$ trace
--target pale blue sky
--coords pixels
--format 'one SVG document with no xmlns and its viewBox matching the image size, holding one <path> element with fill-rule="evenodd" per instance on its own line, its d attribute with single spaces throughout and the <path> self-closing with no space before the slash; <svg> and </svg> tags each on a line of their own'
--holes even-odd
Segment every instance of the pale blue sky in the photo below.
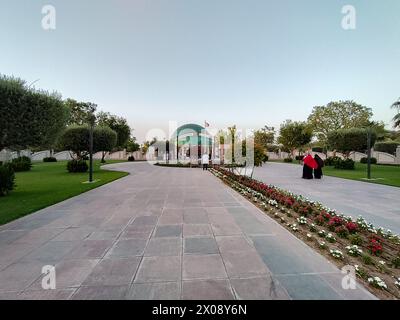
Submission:
<svg viewBox="0 0 400 320">
<path fill-rule="evenodd" d="M 258 128 L 266 124 L 277 126 L 286 119 L 305 120 L 314 106 L 325 104 L 332 100 L 352 99 L 373 109 L 375 119 L 384 121 L 390 128 L 393 112 L 389 107 L 400 95 L 400 1 L 396 0 L 133 0 L 67 0 L 0 0 L 0 73 L 18 76 L 30 82 L 39 79 L 37 87 L 60 92 L 63 96 L 97 103 L 100 109 L 127 117 L 140 141 L 149 128 L 168 126 L 168 120 L 202 123 L 206 120 L 213 126 L 223 127 L 234 123 L 242 127 Z M 41 26 L 43 4 L 53 4 L 57 11 L 57 28 L 53 31 L 44 31 Z M 346 31 L 341 28 L 342 6 L 347 4 L 355 6 L 357 13 L 357 30 Z"/>
</svg>

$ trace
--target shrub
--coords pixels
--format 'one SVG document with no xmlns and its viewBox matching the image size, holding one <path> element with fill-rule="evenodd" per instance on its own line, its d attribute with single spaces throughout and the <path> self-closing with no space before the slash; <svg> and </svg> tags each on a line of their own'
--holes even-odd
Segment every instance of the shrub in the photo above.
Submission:
<svg viewBox="0 0 400 320">
<path fill-rule="evenodd" d="M 285 158 L 284 161 L 286 163 L 292 163 L 293 161 L 293 159 L 291 158 Z"/>
<path fill-rule="evenodd" d="M 363 240 L 362 237 L 356 234 L 352 235 L 350 235 L 349 239 L 351 244 L 354 245 L 362 246 L 361 245 L 363 244 Z"/>
<path fill-rule="evenodd" d="M 295 156 L 295 160 L 298 161 L 299 161 L 303 160 L 304 156 L 300 155 L 296 155 L 298 156 Z"/>
<path fill-rule="evenodd" d="M 360 163 L 367 164 L 368 162 L 368 158 L 366 157 L 364 157 L 360 159 Z M 371 164 L 377 164 L 377 159 L 373 157 L 371 157 Z"/>
<path fill-rule="evenodd" d="M 351 159 L 347 159 L 341 160 L 343 159 L 338 159 L 340 160 L 335 161 L 334 167 L 335 169 L 350 170 L 354 170 L 355 168 L 355 162 Z"/>
<path fill-rule="evenodd" d="M 69 160 L 67 164 L 67 169 L 70 173 L 85 172 L 88 170 L 88 166 L 85 160 Z"/>
<path fill-rule="evenodd" d="M 344 226 L 340 226 L 336 228 L 335 227 L 335 232 L 339 237 L 343 238 L 347 238 L 349 234 L 349 233 L 346 227 Z"/>
<path fill-rule="evenodd" d="M 16 172 L 28 171 L 31 169 L 32 165 L 31 160 L 29 157 L 24 156 L 13 159 L 11 162 L 11 165 L 15 173 Z"/>
<path fill-rule="evenodd" d="M 363 263 L 367 265 L 372 265 L 373 263 L 373 259 L 367 254 L 362 254 L 361 258 L 362 258 Z"/>
<path fill-rule="evenodd" d="M 44 159 L 43 157 L 43 162 L 57 162 L 57 159 L 54 157 L 45 157 Z"/>
<path fill-rule="evenodd" d="M 397 147 L 400 143 L 398 142 L 392 141 L 388 141 L 386 142 L 379 142 L 375 143 L 374 148 L 375 151 L 378 151 L 388 153 L 394 155 L 395 155 Z"/>
<path fill-rule="evenodd" d="M 4 165 L 0 165 L 0 196 L 2 196 L 6 195 L 11 191 L 13 190 L 14 186 L 15 175 L 14 172 L 13 168 L 10 164 L 6 164 Z"/>
<path fill-rule="evenodd" d="M 267 162 L 269 160 L 269 156 L 265 154 L 264 154 L 263 158 L 263 162 Z"/>
<path fill-rule="evenodd" d="M 336 161 L 341 160 L 339 157 L 335 156 L 333 157 L 328 157 L 324 162 L 325 166 L 334 166 L 336 162 Z"/>
<path fill-rule="evenodd" d="M 135 160 L 134 156 L 129 156 L 128 159 L 128 161 L 135 161 Z"/>
<path fill-rule="evenodd" d="M 393 267 L 396 268 L 400 268 L 400 256 L 396 256 L 398 257 L 393 258 L 392 263 Z"/>
<path fill-rule="evenodd" d="M 323 147 L 321 147 L 315 146 L 317 147 L 313 147 L 312 150 L 313 152 L 322 153 L 323 153 Z"/>
</svg>

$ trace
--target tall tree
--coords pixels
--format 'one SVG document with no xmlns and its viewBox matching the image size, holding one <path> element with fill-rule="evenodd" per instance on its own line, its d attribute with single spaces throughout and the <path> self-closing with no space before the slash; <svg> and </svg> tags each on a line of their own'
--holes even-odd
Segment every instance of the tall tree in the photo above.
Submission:
<svg viewBox="0 0 400 320">
<path fill-rule="evenodd" d="M 45 91 L 32 89 L 26 86 L 25 81 L 17 78 L 4 76 L 0 76 L 0 149 L 7 148 L 19 150 L 29 147 L 50 146 L 54 143 L 58 135 L 64 128 L 67 115 L 67 111 L 63 103 L 59 94 L 55 93 L 51 94 Z"/>
<path fill-rule="evenodd" d="M 312 112 L 308 118 L 308 122 L 314 133 L 322 143 L 326 143 L 328 134 L 329 132 L 340 129 L 346 129 L 354 127 L 366 127 L 372 115 L 371 109 L 352 101 L 346 100 L 348 101 L 329 102 L 326 106 L 315 106 Z"/>
<path fill-rule="evenodd" d="M 400 98 L 395 102 L 393 103 L 392 108 L 395 109 L 396 109 L 397 113 L 394 117 L 393 119 L 394 123 L 394 127 L 396 128 L 400 128 Z"/>
<path fill-rule="evenodd" d="M 129 139 L 131 134 L 131 130 L 125 118 L 110 114 L 110 113 L 101 111 L 97 115 L 97 121 L 98 125 L 103 126 L 107 126 L 113 130 L 117 133 L 117 142 L 116 147 L 120 149 L 125 148 Z"/>
<path fill-rule="evenodd" d="M 138 151 L 140 150 L 140 146 L 138 142 L 137 144 L 136 137 L 131 137 L 128 141 L 126 146 L 127 152 L 133 152 Z"/>
<path fill-rule="evenodd" d="M 90 121 L 93 114 L 96 110 L 98 106 L 94 104 L 89 102 L 79 102 L 73 99 L 68 99 L 64 102 L 69 111 L 69 117 L 67 123 L 69 125 L 79 125 L 77 126 L 87 125 Z"/>
<path fill-rule="evenodd" d="M 288 120 L 282 124 L 281 123 L 280 130 L 280 135 L 278 138 L 278 143 L 282 144 L 284 147 L 290 151 L 290 156 L 292 156 L 294 150 L 302 147 L 311 142 L 312 134 L 312 129 L 308 126 L 306 122 L 295 122 Z"/>
<path fill-rule="evenodd" d="M 347 158 L 351 151 L 365 152 L 367 149 L 367 141 L 368 129 L 364 128 L 352 128 L 348 129 L 342 129 L 331 131 L 328 135 L 328 144 L 331 149 L 344 153 Z M 375 131 L 371 131 L 371 145 L 372 147 L 375 143 L 377 135 Z"/>
<path fill-rule="evenodd" d="M 254 139 L 255 143 L 260 145 L 261 146 L 265 149 L 267 149 L 267 146 L 273 143 L 275 138 L 275 129 L 272 127 L 264 126 L 264 127 L 254 132 Z"/>
</svg>

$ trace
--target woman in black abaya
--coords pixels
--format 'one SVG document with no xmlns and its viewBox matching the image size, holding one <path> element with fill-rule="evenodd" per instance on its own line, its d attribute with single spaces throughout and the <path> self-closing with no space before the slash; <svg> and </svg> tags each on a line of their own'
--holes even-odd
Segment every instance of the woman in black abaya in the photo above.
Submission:
<svg viewBox="0 0 400 320">
<path fill-rule="evenodd" d="M 317 179 L 321 179 L 323 175 L 322 169 L 324 166 L 324 161 L 316 154 L 314 157 L 315 161 L 317 162 L 318 166 L 315 170 L 314 168 L 314 178 Z"/>
<path fill-rule="evenodd" d="M 303 174 L 302 178 L 305 179 L 313 179 L 313 168 L 314 170 L 317 166 L 317 164 L 313 157 L 309 154 L 308 155 L 304 157 L 303 162 L 304 162 L 303 167 Z"/>
</svg>

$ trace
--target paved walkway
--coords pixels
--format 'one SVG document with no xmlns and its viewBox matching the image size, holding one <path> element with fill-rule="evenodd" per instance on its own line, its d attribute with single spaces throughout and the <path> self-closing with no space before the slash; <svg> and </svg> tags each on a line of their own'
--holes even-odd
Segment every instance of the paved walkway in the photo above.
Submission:
<svg viewBox="0 0 400 320">
<path fill-rule="evenodd" d="M 353 299 L 374 299 L 372 295 L 362 288 L 344 291 L 341 287 L 342 274 L 335 266 L 293 236 L 273 220 L 210 174 L 199 169 L 179 169 L 153 167 L 145 163 L 122 163 L 108 166 L 116 169 L 129 171 L 131 175 L 13 222 L 0 228 L 0 299 L 7 299 Z M 42 290 L 41 285 L 42 275 L 41 270 L 43 265 L 56 265 L 57 290 Z"/>
<path fill-rule="evenodd" d="M 400 234 L 400 188 L 357 181 L 326 176 L 321 180 L 307 180 L 301 179 L 302 171 L 302 167 L 298 165 L 292 164 L 276 163 L 268 162 L 262 167 L 256 168 L 253 177 L 264 182 L 278 186 L 291 191 L 296 194 L 301 194 L 315 201 L 318 201 L 329 207 L 356 218 L 358 215 L 362 215 L 365 219 L 372 223 L 377 227 L 381 226 L 390 229 L 395 233 Z"/>
</svg>

